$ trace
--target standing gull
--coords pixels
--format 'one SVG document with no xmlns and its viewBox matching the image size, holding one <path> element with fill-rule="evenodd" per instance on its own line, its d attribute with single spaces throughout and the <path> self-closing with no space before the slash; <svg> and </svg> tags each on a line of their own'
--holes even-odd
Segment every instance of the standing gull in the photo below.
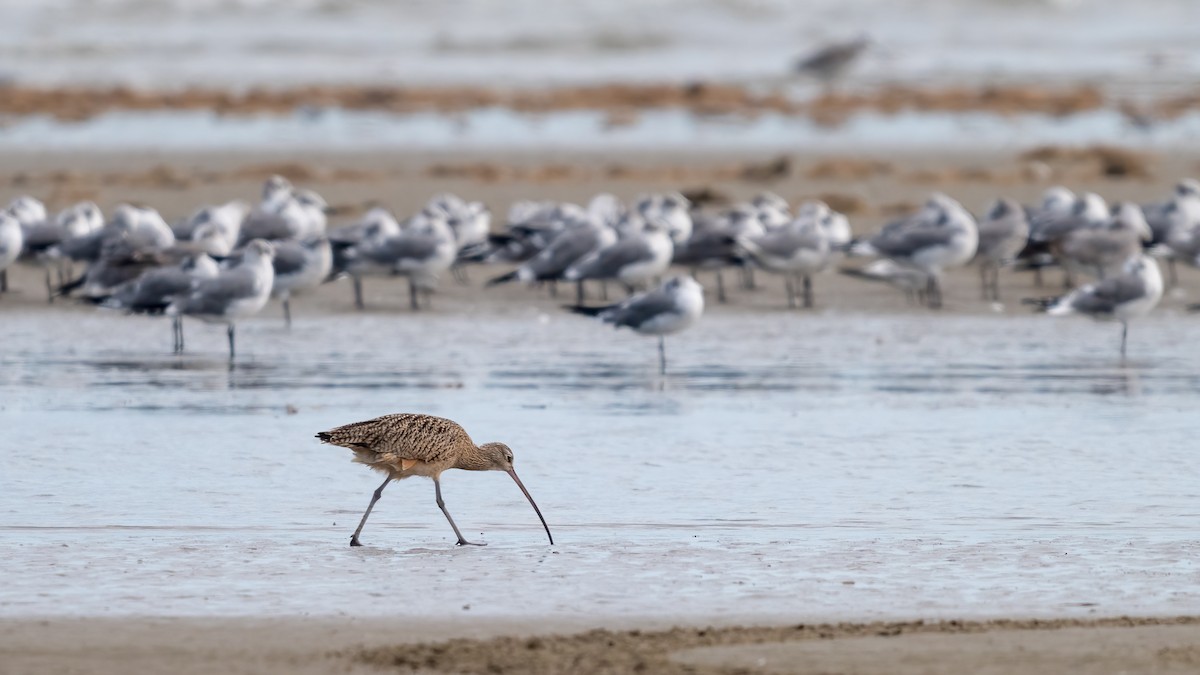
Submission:
<svg viewBox="0 0 1200 675">
<path fill-rule="evenodd" d="M 565 271 L 564 278 L 571 281 L 593 280 L 615 280 L 623 283 L 632 290 L 636 286 L 643 284 L 664 273 L 670 265 L 674 248 L 673 242 L 668 232 L 668 224 L 660 220 L 646 222 L 643 230 L 602 249 L 572 265 Z"/>
<path fill-rule="evenodd" d="M 155 315 L 164 314 L 172 302 L 179 296 L 189 293 L 197 279 L 215 279 L 220 272 L 216 262 L 206 254 L 201 253 L 187 257 L 179 265 L 157 268 L 146 271 L 136 278 L 115 288 L 111 295 L 89 297 L 93 301 L 106 308 L 123 310 L 128 313 Z M 173 352 L 177 354 L 184 352 L 184 338 L 181 316 L 172 316 Z"/>
<path fill-rule="evenodd" d="M 945 268 L 964 265 L 975 256 L 979 238 L 978 229 L 973 217 L 956 201 L 941 193 L 934 193 L 919 212 L 907 218 L 889 223 L 878 234 L 867 240 L 853 245 L 851 251 L 860 255 L 875 255 L 888 258 L 898 263 L 918 270 L 928 277 L 927 301 L 931 308 L 940 308 L 942 304 L 941 274 Z"/>
<path fill-rule="evenodd" d="M 627 327 L 641 334 L 658 336 L 660 364 L 660 373 L 666 373 L 665 341 L 664 336 L 684 330 L 696 322 L 702 314 L 704 309 L 703 290 L 700 284 L 688 276 L 676 276 L 653 290 L 636 294 L 620 303 L 601 307 L 569 306 L 570 311 L 595 317 L 618 328 Z"/>
<path fill-rule="evenodd" d="M 513 466 L 513 453 L 507 445 L 497 442 L 477 445 L 460 425 L 448 419 L 422 414 L 400 413 L 346 425 L 315 434 L 321 442 L 351 449 L 355 454 L 354 460 L 388 476 L 376 490 L 358 526 L 351 537 L 350 546 L 361 546 L 359 536 L 376 502 L 381 498 L 383 489 L 392 481 L 414 476 L 424 476 L 432 479 L 435 486 L 436 503 L 447 519 L 457 539 L 457 545 L 480 545 L 465 539 L 446 508 L 440 489 L 440 475 L 448 469 L 479 471 L 497 470 L 506 472 L 515 482 L 533 507 L 545 529 L 552 545 L 553 539 L 545 520 L 533 499 L 518 477 Z"/>
<path fill-rule="evenodd" d="M 1121 356 L 1125 356 L 1129 320 L 1148 314 L 1158 303 L 1163 295 L 1163 281 L 1159 267 L 1153 259 L 1143 253 L 1127 261 L 1121 274 L 1096 283 L 1083 286 L 1061 297 L 1026 300 L 1027 303 L 1037 305 L 1049 315 L 1058 316 L 1073 314 L 1082 314 L 1096 319 L 1120 321 L 1122 325 Z"/>
<path fill-rule="evenodd" d="M 840 229 L 840 224 L 832 226 L 834 213 L 823 202 L 813 201 L 802 206 L 796 218 L 788 224 L 755 237 L 742 237 L 738 239 L 739 245 L 757 265 L 768 271 L 784 276 L 789 309 L 796 307 L 796 281 L 802 282 L 803 303 L 805 308 L 813 307 L 812 275 L 825 269 L 830 262 L 833 249 L 831 238 L 831 229 L 835 232 Z"/>
<path fill-rule="evenodd" d="M 271 243 L 261 240 L 254 240 L 248 244 L 243 254 L 241 263 L 236 267 L 221 271 L 216 278 L 195 280 L 190 292 L 177 298 L 166 310 L 169 316 L 191 316 L 210 323 L 222 323 L 227 325 L 230 362 L 235 358 L 235 323 L 238 319 L 256 314 L 264 307 L 270 295 L 273 281 L 273 267 L 274 249 Z"/>
<path fill-rule="evenodd" d="M 20 221 L 8 213 L 0 212 L 0 292 L 7 292 L 8 288 L 7 269 L 15 262 L 22 252 L 23 244 L 23 233 Z"/>
<path fill-rule="evenodd" d="M 1009 198 L 1001 198 L 994 202 L 979 225 L 979 240 L 976 258 L 980 271 L 982 294 L 984 300 L 999 301 L 999 272 L 1001 268 L 1010 265 L 1018 254 L 1026 247 L 1029 236 L 1029 224 L 1025 211 L 1019 203 Z"/>
<path fill-rule="evenodd" d="M 275 254 L 273 259 L 274 279 L 270 295 L 281 299 L 286 326 L 290 328 L 291 324 L 290 299 L 292 294 L 316 288 L 328 278 L 333 266 L 333 253 L 328 238 L 320 236 L 302 242 L 292 241 L 282 241 L 275 244 Z"/>
<path fill-rule="evenodd" d="M 618 239 L 614 230 L 605 224 L 586 220 L 568 225 L 566 231 L 555 238 L 550 245 L 512 272 L 493 278 L 487 285 L 492 286 L 516 280 L 527 284 L 561 279 L 568 268 L 589 254 L 613 244 Z M 583 280 L 578 280 L 577 285 L 577 302 L 583 302 Z"/>
</svg>

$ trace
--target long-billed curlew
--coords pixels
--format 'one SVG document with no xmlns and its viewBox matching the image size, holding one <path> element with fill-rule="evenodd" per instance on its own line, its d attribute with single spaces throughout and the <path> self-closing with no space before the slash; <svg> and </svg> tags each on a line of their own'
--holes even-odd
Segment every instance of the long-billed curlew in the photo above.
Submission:
<svg viewBox="0 0 1200 675">
<path fill-rule="evenodd" d="M 545 520 L 533 499 L 518 477 L 513 467 L 513 453 L 507 445 L 495 441 L 477 446 L 460 425 L 450 420 L 425 414 L 399 413 L 341 426 L 315 435 L 323 442 L 351 449 L 355 454 L 354 460 L 386 474 L 387 478 L 376 490 L 358 526 L 351 537 L 350 546 L 361 546 L 359 536 L 375 503 L 380 499 L 383 489 L 393 480 L 416 476 L 430 477 L 435 485 L 436 503 L 448 520 L 457 538 L 457 545 L 479 545 L 464 538 L 445 506 L 440 489 L 440 475 L 449 468 L 476 471 L 497 470 L 506 472 L 516 483 L 531 504 L 545 528 L 551 544 L 553 539 Z"/>
</svg>

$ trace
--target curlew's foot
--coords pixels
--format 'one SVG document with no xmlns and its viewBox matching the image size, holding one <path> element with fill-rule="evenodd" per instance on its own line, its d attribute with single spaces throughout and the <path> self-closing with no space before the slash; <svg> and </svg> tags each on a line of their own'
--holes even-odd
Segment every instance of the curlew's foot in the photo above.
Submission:
<svg viewBox="0 0 1200 675">
<path fill-rule="evenodd" d="M 459 546 L 486 546 L 486 543 L 481 543 L 471 542 L 464 539 L 460 539 L 456 545 Z"/>
<path fill-rule="evenodd" d="M 351 548 L 352 547 L 361 547 L 362 545 L 361 543 L 356 536 L 352 536 L 350 543 Z"/>
</svg>

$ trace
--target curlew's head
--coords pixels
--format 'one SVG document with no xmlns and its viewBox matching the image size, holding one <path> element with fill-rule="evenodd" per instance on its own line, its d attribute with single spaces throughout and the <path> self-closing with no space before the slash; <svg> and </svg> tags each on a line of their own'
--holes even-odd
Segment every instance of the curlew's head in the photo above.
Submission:
<svg viewBox="0 0 1200 675">
<path fill-rule="evenodd" d="M 486 470 L 512 471 L 513 466 L 513 455 L 512 451 L 506 444 L 499 442 L 489 442 L 479 446 L 481 453 L 486 464 Z"/>
<path fill-rule="evenodd" d="M 534 509 L 547 533 L 551 545 L 553 545 L 553 538 L 546 522 L 534 500 L 517 475 L 513 467 L 513 452 L 506 444 L 499 442 L 490 442 L 478 446 L 482 458 L 486 466 L 485 470 L 493 470 L 504 471 L 513 479 Z"/>
</svg>

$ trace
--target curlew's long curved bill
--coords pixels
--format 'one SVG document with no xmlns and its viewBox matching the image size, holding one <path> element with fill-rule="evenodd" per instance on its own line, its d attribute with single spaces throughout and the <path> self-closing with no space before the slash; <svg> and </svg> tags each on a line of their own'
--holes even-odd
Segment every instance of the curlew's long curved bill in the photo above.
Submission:
<svg viewBox="0 0 1200 675">
<path fill-rule="evenodd" d="M 507 472 L 519 487 L 534 509 L 542 523 L 547 533 L 551 545 L 553 545 L 553 538 L 546 522 L 534 500 L 513 469 L 508 469 Z"/>
</svg>

